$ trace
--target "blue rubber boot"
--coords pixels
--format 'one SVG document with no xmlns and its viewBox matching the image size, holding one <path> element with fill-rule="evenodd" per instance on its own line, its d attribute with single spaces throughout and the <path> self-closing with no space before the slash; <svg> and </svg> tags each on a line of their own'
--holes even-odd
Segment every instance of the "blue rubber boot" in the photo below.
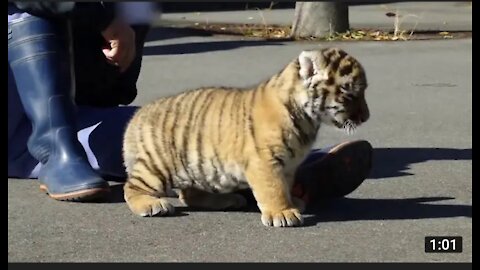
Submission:
<svg viewBox="0 0 480 270">
<path fill-rule="evenodd" d="M 16 82 L 19 95 L 27 116 L 32 124 L 32 134 L 29 139 L 28 144 L 29 153 L 43 164 L 39 177 L 42 190 L 46 191 L 50 197 L 58 200 L 79 201 L 97 200 L 105 195 L 109 190 L 108 182 L 104 180 L 92 169 L 87 160 L 85 153 L 76 136 L 75 118 L 74 89 L 71 40 L 69 24 L 52 22 L 35 16 L 29 16 L 19 20 L 15 20 L 8 23 L 8 60 Z"/>
<path fill-rule="evenodd" d="M 333 146 L 312 151 L 304 162 L 297 169 L 294 186 L 292 188 L 292 193 L 295 197 L 303 199 L 307 205 L 320 199 L 336 198 L 346 196 L 358 188 L 369 175 L 372 167 L 373 149 L 369 142 L 362 140 L 356 140 L 343 143 Z"/>
</svg>

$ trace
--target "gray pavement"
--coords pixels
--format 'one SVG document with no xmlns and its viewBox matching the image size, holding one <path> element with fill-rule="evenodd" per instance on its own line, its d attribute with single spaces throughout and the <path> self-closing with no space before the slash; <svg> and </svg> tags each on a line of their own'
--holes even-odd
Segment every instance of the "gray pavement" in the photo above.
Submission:
<svg viewBox="0 0 480 270">
<path fill-rule="evenodd" d="M 399 30 L 412 31 L 472 31 L 472 6 L 471 2 L 401 2 L 401 3 L 349 6 L 349 18 L 350 26 L 355 29 L 374 28 L 372 29 L 390 30 L 394 30 L 395 18 L 386 16 L 385 13 L 392 12 L 400 15 Z M 181 24 L 208 23 L 265 24 L 284 25 L 288 26 L 292 24 L 294 17 L 294 9 L 264 9 L 259 10 L 212 12 L 192 12 L 163 14 L 161 18 L 163 22 L 159 21 L 158 24 L 167 24 L 171 23 L 176 25 Z"/>
<path fill-rule="evenodd" d="M 472 39 L 398 42 L 319 43 L 315 42 L 268 42 L 219 36 L 211 37 L 186 36 L 147 42 L 143 67 L 138 86 L 140 90 L 135 104 L 140 105 L 153 99 L 187 89 L 210 85 L 247 86 L 257 83 L 276 72 L 303 50 L 323 46 L 340 46 L 360 60 L 366 69 L 369 82 L 367 96 L 372 118 L 351 137 L 329 127 L 322 128 L 315 146 L 320 147 L 355 138 L 368 139 L 375 148 L 374 168 L 369 179 L 348 197 L 316 206 L 315 213 L 306 214 L 304 227 L 283 229 L 267 228 L 261 224 L 259 212 L 214 212 L 182 210 L 180 215 L 172 217 L 142 218 L 133 215 L 122 200 L 121 185 L 113 183 L 115 198 L 111 203 L 83 204 L 58 202 L 48 198 L 38 190 L 38 181 L 8 179 L 8 262 L 61 262 L 245 262 L 472 262 Z M 457 235 L 463 237 L 463 252 L 458 254 L 424 254 L 424 237 L 430 235 Z"/>
</svg>

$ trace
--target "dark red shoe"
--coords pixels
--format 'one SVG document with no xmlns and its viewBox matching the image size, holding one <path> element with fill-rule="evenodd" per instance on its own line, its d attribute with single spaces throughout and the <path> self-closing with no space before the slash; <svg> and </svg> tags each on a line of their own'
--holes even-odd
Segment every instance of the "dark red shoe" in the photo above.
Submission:
<svg viewBox="0 0 480 270">
<path fill-rule="evenodd" d="M 363 140 L 342 143 L 325 149 L 313 150 L 305 161 L 301 164 L 296 173 L 296 177 L 292 192 L 293 196 L 303 199 L 307 205 L 312 202 L 322 199 L 343 197 L 349 194 L 358 188 L 369 175 L 372 167 L 372 161 L 373 149 L 370 143 Z"/>
</svg>

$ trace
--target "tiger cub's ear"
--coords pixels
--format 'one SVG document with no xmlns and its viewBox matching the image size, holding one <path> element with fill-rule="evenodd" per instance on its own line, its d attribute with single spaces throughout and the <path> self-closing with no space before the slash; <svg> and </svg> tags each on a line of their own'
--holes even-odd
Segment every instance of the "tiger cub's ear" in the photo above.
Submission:
<svg viewBox="0 0 480 270">
<path fill-rule="evenodd" d="M 303 51 L 299 56 L 298 60 L 300 65 L 299 72 L 300 77 L 304 80 L 304 84 L 308 87 L 310 85 L 315 84 L 319 81 L 328 79 L 328 73 L 326 69 L 320 67 L 323 60 L 323 55 L 318 51 Z"/>
</svg>

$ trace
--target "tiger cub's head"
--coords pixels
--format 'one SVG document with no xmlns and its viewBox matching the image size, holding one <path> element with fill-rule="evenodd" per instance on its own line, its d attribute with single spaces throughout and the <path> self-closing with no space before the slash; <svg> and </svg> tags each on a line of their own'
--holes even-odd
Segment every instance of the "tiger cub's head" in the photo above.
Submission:
<svg viewBox="0 0 480 270">
<path fill-rule="evenodd" d="M 351 132 L 358 126 L 368 120 L 369 116 L 369 110 L 365 98 L 365 91 L 367 87 L 367 83 L 365 71 L 359 62 L 354 58 L 341 49 L 335 48 L 328 48 L 319 50 L 304 51 L 298 56 L 299 70 L 299 74 L 308 93 L 309 98 L 312 102 L 311 108 L 323 123 L 330 124 L 347 131 Z"/>
</svg>

